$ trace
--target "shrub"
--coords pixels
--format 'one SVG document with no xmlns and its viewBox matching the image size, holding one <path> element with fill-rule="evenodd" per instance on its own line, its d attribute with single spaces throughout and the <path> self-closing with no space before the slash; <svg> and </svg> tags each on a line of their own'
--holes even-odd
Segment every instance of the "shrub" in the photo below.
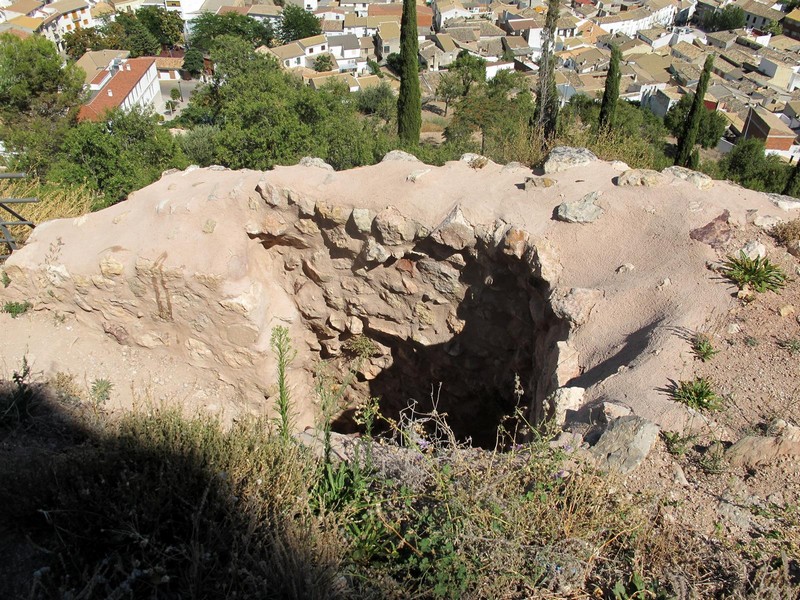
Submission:
<svg viewBox="0 0 800 600">
<path fill-rule="evenodd" d="M 800 242 L 800 217 L 789 221 L 780 223 L 773 228 L 772 235 L 778 242 L 788 248 L 793 246 L 797 247 Z"/>
<path fill-rule="evenodd" d="M 25 313 L 33 306 L 29 301 L 20 302 L 8 301 L 3 305 L 2 312 L 9 314 L 14 318 Z"/>
<path fill-rule="evenodd" d="M 691 380 L 673 383 L 670 392 L 673 399 L 691 408 L 699 410 L 709 410 L 713 411 L 721 408 L 721 400 L 714 390 L 711 379 L 704 377 L 696 377 Z"/>
<path fill-rule="evenodd" d="M 739 257 L 729 256 L 722 266 L 723 275 L 738 285 L 741 290 L 747 287 L 761 293 L 768 291 L 776 292 L 785 285 L 786 275 L 781 268 L 771 262 L 766 258 L 758 257 L 751 259 L 742 251 Z"/>
<path fill-rule="evenodd" d="M 706 334 L 698 333 L 691 338 L 692 349 L 696 357 L 705 362 L 709 361 L 714 355 L 718 354 L 718 350 L 714 349 L 710 339 Z"/>
</svg>

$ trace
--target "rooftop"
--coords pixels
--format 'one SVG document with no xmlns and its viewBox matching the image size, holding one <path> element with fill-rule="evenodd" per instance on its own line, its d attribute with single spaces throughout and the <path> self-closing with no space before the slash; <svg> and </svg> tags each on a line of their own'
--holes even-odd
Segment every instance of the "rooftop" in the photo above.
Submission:
<svg viewBox="0 0 800 600">
<path fill-rule="evenodd" d="M 152 58 L 137 58 L 127 60 L 117 72 L 113 75 L 108 83 L 88 102 L 82 106 L 78 114 L 78 121 L 96 121 L 102 118 L 107 111 L 119 107 L 133 90 L 137 84 L 154 64 L 156 59 Z"/>
</svg>

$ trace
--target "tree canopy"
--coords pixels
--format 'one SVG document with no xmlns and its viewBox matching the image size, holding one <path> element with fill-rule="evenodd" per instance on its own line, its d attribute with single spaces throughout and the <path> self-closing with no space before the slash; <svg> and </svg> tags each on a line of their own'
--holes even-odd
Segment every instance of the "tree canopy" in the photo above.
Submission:
<svg viewBox="0 0 800 600">
<path fill-rule="evenodd" d="M 400 37 L 400 88 L 398 98 L 398 136 L 404 144 L 418 145 L 419 141 L 421 128 L 421 95 L 419 79 L 418 38 L 416 11 L 416 0 L 403 0 Z"/>
<path fill-rule="evenodd" d="M 286 4 L 283 9 L 283 13 L 279 36 L 281 41 L 285 44 L 296 40 L 314 36 L 321 34 L 321 25 L 319 19 L 299 6 L 291 4 Z"/>
<path fill-rule="evenodd" d="M 715 111 L 710 111 L 703 105 L 700 115 L 700 122 L 696 141 L 702 148 L 711 148 L 715 147 L 723 135 L 728 124 L 727 119 L 721 114 Z M 665 117 L 664 124 L 676 138 L 680 136 L 687 121 L 690 109 L 695 95 L 690 93 L 683 96 L 669 111 Z"/>
<path fill-rule="evenodd" d="M 167 46 L 174 46 L 183 40 L 183 21 L 179 12 L 169 11 L 161 7 L 153 6 L 144 6 L 136 11 L 136 17 L 161 44 Z"/>
<path fill-rule="evenodd" d="M 705 13 L 701 23 L 701 27 L 708 32 L 712 32 L 737 29 L 743 27 L 746 22 L 746 17 L 743 9 L 739 6 L 734 6 L 730 5 L 720 10 L 710 11 Z"/>
<path fill-rule="evenodd" d="M 269 45 L 274 36 L 271 26 L 267 23 L 262 22 L 249 16 L 231 12 L 221 14 L 203 13 L 192 21 L 192 34 L 190 38 L 190 45 L 204 52 L 208 52 L 212 47 L 216 38 L 224 35 L 237 37 L 247 41 L 252 49 L 264 45 Z"/>
</svg>

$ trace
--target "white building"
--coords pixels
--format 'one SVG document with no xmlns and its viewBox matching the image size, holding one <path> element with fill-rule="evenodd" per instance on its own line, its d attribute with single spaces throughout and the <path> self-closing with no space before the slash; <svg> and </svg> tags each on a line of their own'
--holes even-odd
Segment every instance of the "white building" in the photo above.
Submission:
<svg viewBox="0 0 800 600">
<path fill-rule="evenodd" d="M 621 11 L 617 14 L 595 17 L 590 19 L 605 31 L 612 34 L 621 33 L 634 38 L 639 31 L 651 29 L 658 26 L 670 27 L 674 23 L 678 8 L 676 0 L 652 0 L 643 7 L 625 11 Z"/>
<path fill-rule="evenodd" d="M 160 90 L 155 58 L 146 58 L 124 59 L 114 58 L 107 69 L 100 71 L 89 84 L 90 90 L 94 93 L 92 98 L 82 106 L 78 114 L 78 121 L 100 121 L 108 111 L 117 108 L 128 111 L 136 107 L 154 110 L 158 112 L 164 111 L 164 103 Z"/>
</svg>

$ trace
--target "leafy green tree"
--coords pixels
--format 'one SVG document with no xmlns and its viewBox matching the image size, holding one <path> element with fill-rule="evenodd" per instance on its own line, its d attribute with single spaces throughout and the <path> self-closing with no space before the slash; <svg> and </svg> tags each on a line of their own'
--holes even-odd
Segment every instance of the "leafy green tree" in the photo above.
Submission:
<svg viewBox="0 0 800 600">
<path fill-rule="evenodd" d="M 773 35 L 782 35 L 783 31 L 782 25 L 776 21 L 769 20 L 763 29 L 764 33 L 769 33 Z"/>
<path fill-rule="evenodd" d="M 418 145 L 421 127 L 421 95 L 419 81 L 418 37 L 417 28 L 416 5 L 415 0 L 404 0 L 401 21 L 400 44 L 400 75 L 401 79 L 398 100 L 398 135 L 402 143 L 409 145 Z"/>
<path fill-rule="evenodd" d="M 441 74 L 439 82 L 436 91 L 436 95 L 441 101 L 445 102 L 445 117 L 447 116 L 450 103 L 454 100 L 463 96 L 463 87 L 462 80 L 455 71 L 448 71 Z"/>
<path fill-rule="evenodd" d="M 395 73 L 399 75 L 401 73 L 402 65 L 399 53 L 390 53 L 386 58 L 386 65 Z"/>
<path fill-rule="evenodd" d="M 706 59 L 704 64 L 704 68 L 697 86 L 696 93 L 692 103 L 682 135 L 678 137 L 678 143 L 675 164 L 681 166 L 689 166 L 692 152 L 698 137 L 703 111 L 705 111 L 704 98 L 708 87 L 711 71 L 713 66 L 714 58 L 714 54 L 709 54 Z"/>
<path fill-rule="evenodd" d="M 386 136 L 373 120 L 361 118 L 356 109 L 357 99 L 340 85 L 327 85 L 316 92 L 299 79 L 280 69 L 276 61 L 253 51 L 245 41 L 231 36 L 221 36 L 210 52 L 216 66 L 214 80 L 195 93 L 180 117 L 185 123 L 215 126 L 218 130 L 213 136 L 213 156 L 215 162 L 233 168 L 269 169 L 278 164 L 295 164 L 301 157 L 309 155 L 321 157 L 338 169 L 376 162 L 380 153 L 389 150 Z"/>
<path fill-rule="evenodd" d="M 191 46 L 203 52 L 208 52 L 213 45 L 216 38 L 225 35 L 241 38 L 249 43 L 252 48 L 270 44 L 274 36 L 270 25 L 248 16 L 232 12 L 227 12 L 221 14 L 203 13 L 192 21 L 192 34 L 190 40 Z"/>
<path fill-rule="evenodd" d="M 293 4 L 288 4 L 283 7 L 282 20 L 279 37 L 284 44 L 300 39 L 315 36 L 321 34 L 321 24 L 318 18 L 301 7 Z"/>
<path fill-rule="evenodd" d="M 107 42 L 100 29 L 96 28 L 81 28 L 74 31 L 65 33 L 63 37 L 64 46 L 64 50 L 68 57 L 73 60 L 77 60 L 86 52 L 100 50 L 108 48 Z"/>
<path fill-rule="evenodd" d="M 711 148 L 715 147 L 724 133 L 728 123 L 724 116 L 718 112 L 709 110 L 703 104 L 697 138 L 697 143 L 704 148 Z M 694 94 L 686 94 L 670 109 L 664 119 L 664 124 L 676 138 L 680 136 L 686 124 L 691 106 L 693 102 Z"/>
<path fill-rule="evenodd" d="M 117 14 L 115 23 L 122 27 L 122 39 L 115 42 L 114 48 L 129 50 L 132 57 L 147 56 L 158 55 L 161 49 L 161 45 L 158 40 L 147 28 L 143 23 L 138 20 L 134 14 L 122 12 Z"/>
<path fill-rule="evenodd" d="M 139 189 L 155 181 L 166 168 L 186 166 L 185 157 L 169 131 L 158 125 L 157 118 L 138 109 L 127 112 L 116 109 L 109 112 L 104 120 L 97 122 L 83 122 L 68 132 L 64 141 L 60 158 L 52 168 L 50 174 L 51 180 L 74 184 L 83 183 L 103 193 L 110 204 L 124 199 L 131 191 Z"/>
<path fill-rule="evenodd" d="M 611 48 L 611 57 L 610 64 L 606 79 L 599 117 L 599 127 L 601 130 L 608 129 L 612 126 L 619 98 L 619 89 L 621 74 L 620 70 L 621 52 L 616 44 L 613 44 Z"/>
<path fill-rule="evenodd" d="M 533 108 L 533 100 L 530 94 L 520 82 L 518 73 L 500 71 L 490 83 L 473 84 L 468 95 L 461 99 L 455 107 L 453 119 L 445 134 L 449 142 L 458 145 L 472 138 L 473 132 L 479 132 L 481 140 L 479 152 L 499 162 L 524 159 L 524 153 L 530 145 L 530 132 L 529 123 Z"/>
<path fill-rule="evenodd" d="M 176 101 L 182 100 L 182 96 L 181 92 L 179 88 L 172 88 L 170 91 L 170 98 L 174 101 L 178 102 Z"/>
<path fill-rule="evenodd" d="M 754 138 L 746 139 L 742 138 L 722 160 L 720 166 L 726 177 L 750 189 L 767 192 L 780 193 L 785 189 L 790 177 L 791 168 L 774 155 L 766 156 L 764 144 L 761 140 Z"/>
<path fill-rule="evenodd" d="M 204 60 L 203 53 L 195 47 L 193 47 L 186 50 L 183 63 L 183 69 L 189 72 L 194 77 L 195 77 L 204 71 Z"/>
<path fill-rule="evenodd" d="M 449 72 L 454 74 L 460 79 L 460 88 L 462 96 L 467 96 L 474 83 L 482 83 L 486 81 L 486 63 L 485 59 L 474 55 L 466 50 L 462 50 L 458 55 L 456 59 L 449 69 Z"/>
<path fill-rule="evenodd" d="M 83 84 L 85 73 L 73 64 L 65 66 L 54 44 L 40 36 L 33 36 L 23 39 L 7 34 L 0 36 L 0 113 L 7 125 L 12 125 L 18 116 L 41 116 L 47 118 L 65 116 L 73 108 L 80 104 L 83 99 Z"/>
<path fill-rule="evenodd" d="M 542 133 L 546 140 L 552 139 L 557 130 L 558 114 L 560 106 L 560 101 L 555 81 L 555 33 L 560 11 L 560 5 L 559 0 L 548 0 L 548 8 L 545 20 L 545 26 L 542 33 L 542 52 L 539 64 L 539 77 L 537 89 L 536 108 L 533 122 Z"/>
<path fill-rule="evenodd" d="M 709 32 L 738 29 L 745 26 L 746 18 L 744 11 L 741 7 L 730 5 L 721 10 L 711 11 L 705 14 L 701 23 L 702 29 Z"/>
<path fill-rule="evenodd" d="M 174 11 L 169 11 L 161 7 L 151 6 L 146 6 L 138 9 L 135 13 L 137 20 L 144 25 L 153 36 L 158 40 L 161 45 L 171 47 L 180 43 L 183 39 L 183 21 L 179 13 Z"/>
<path fill-rule="evenodd" d="M 385 81 L 381 81 L 379 85 L 369 87 L 360 91 L 356 95 L 356 104 L 359 111 L 366 115 L 374 115 L 387 122 L 394 118 L 397 105 L 395 96 L 390 86 Z"/>
<path fill-rule="evenodd" d="M 327 53 L 318 56 L 315 60 L 313 66 L 314 70 L 318 72 L 323 72 L 330 71 L 334 69 L 334 63 L 333 59 L 331 55 Z"/>
</svg>

